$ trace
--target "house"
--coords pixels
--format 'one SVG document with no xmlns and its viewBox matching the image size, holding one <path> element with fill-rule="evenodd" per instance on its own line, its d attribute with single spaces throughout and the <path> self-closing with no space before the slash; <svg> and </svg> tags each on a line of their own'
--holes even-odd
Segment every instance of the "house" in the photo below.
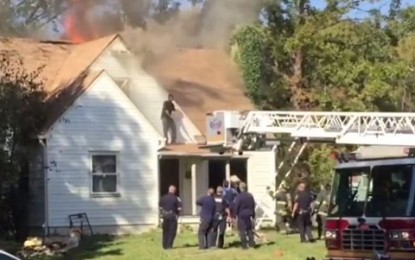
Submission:
<svg viewBox="0 0 415 260">
<path fill-rule="evenodd" d="M 155 227 L 158 223 L 158 200 L 171 183 L 177 186 L 184 205 L 182 222 L 197 223 L 195 199 L 205 193 L 208 187 L 216 187 L 231 174 L 236 174 L 248 184 L 249 189 L 259 201 L 266 193 L 266 188 L 276 169 L 275 151 L 258 151 L 246 152 L 241 155 L 220 154 L 202 146 L 224 140 L 220 134 L 214 138 L 207 135 L 206 114 L 218 110 L 251 110 L 253 106 L 244 94 L 242 82 L 234 65 L 225 54 L 213 50 L 193 49 L 180 50 L 145 65 L 140 58 L 131 53 L 119 35 L 112 35 L 97 40 L 77 45 L 66 42 L 37 41 L 25 39 L 3 39 L 0 43 L 0 51 L 12 57 L 18 55 L 22 58 L 26 69 L 33 70 L 41 66 L 45 66 L 40 75 L 48 95 L 49 115 L 43 131 L 38 135 L 39 143 L 31 163 L 30 186 L 30 225 L 35 229 L 44 226 L 47 233 L 61 232 L 69 227 L 68 215 L 86 212 L 96 233 L 135 233 Z M 169 93 L 174 94 L 178 112 L 175 118 L 178 131 L 178 144 L 165 146 L 160 120 L 161 106 Z"/>
</svg>

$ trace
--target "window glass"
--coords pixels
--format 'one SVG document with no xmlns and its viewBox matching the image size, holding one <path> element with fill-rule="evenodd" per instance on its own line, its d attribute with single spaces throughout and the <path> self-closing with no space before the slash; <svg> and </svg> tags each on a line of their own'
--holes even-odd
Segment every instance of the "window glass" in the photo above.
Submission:
<svg viewBox="0 0 415 260">
<path fill-rule="evenodd" d="M 365 168 L 337 169 L 335 175 L 333 185 L 331 203 L 329 210 L 329 215 L 334 216 L 357 217 L 363 215 L 363 211 L 367 194 L 369 181 L 370 167 L 363 167 Z"/>
<path fill-rule="evenodd" d="M 95 173 L 116 173 L 116 155 L 93 155 L 92 158 L 92 172 Z"/>
<path fill-rule="evenodd" d="M 371 183 L 373 188 L 371 190 L 368 197 L 368 201 L 366 211 L 366 216 L 371 217 L 399 217 L 404 216 L 408 217 L 413 215 L 413 199 L 411 199 L 411 188 L 413 180 L 413 165 L 388 165 L 384 166 L 375 166 L 372 170 Z"/>
</svg>

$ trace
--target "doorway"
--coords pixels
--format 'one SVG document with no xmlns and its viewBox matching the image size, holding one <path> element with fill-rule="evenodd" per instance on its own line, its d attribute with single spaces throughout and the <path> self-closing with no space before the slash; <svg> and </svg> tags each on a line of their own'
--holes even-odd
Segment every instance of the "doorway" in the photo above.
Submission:
<svg viewBox="0 0 415 260">
<path fill-rule="evenodd" d="M 230 175 L 236 175 L 240 180 L 248 185 L 247 180 L 247 159 L 243 158 L 242 159 L 238 158 L 239 159 L 231 159 L 230 162 Z"/>
<path fill-rule="evenodd" d="M 177 190 L 176 195 L 180 196 L 179 174 L 179 159 L 160 159 L 159 162 L 159 193 L 160 197 L 164 195 L 168 192 L 168 188 L 171 184 L 172 185 L 176 186 Z"/>
<path fill-rule="evenodd" d="M 209 176 L 208 185 L 209 183 L 209 188 L 212 188 L 216 190 L 216 187 L 221 186 L 226 177 L 226 160 L 216 160 L 212 159 L 214 160 L 209 160 L 208 170 Z"/>
</svg>

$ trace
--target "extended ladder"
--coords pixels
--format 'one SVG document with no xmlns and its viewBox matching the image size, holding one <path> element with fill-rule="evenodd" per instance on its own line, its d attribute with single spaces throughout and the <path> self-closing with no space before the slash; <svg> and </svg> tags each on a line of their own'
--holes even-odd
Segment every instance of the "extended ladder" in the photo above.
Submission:
<svg viewBox="0 0 415 260">
<path fill-rule="evenodd" d="M 288 134 L 294 138 L 301 138 L 311 141 L 321 141 L 334 142 L 340 144 L 371 145 L 410 146 L 415 146 L 415 113 L 364 112 L 321 112 L 299 111 L 251 111 L 246 115 L 239 132 L 239 137 L 238 141 L 233 148 L 238 151 L 243 151 L 243 136 L 247 134 Z M 273 213 L 271 209 L 261 200 L 257 207 L 261 209 L 264 213 L 262 218 L 256 223 L 256 228 L 259 228 L 265 218 L 270 218 Z M 296 162 L 304 149 L 305 143 L 301 148 L 294 162 Z M 285 174 L 284 179 L 290 176 L 292 168 Z M 274 180 L 269 183 L 274 185 Z M 272 176 L 272 180 L 277 176 Z"/>
<path fill-rule="evenodd" d="M 339 144 L 374 145 L 415 146 L 415 113 L 362 112 L 320 112 L 298 111 L 251 111 L 247 115 L 239 132 L 240 138 L 234 148 L 238 150 L 242 150 L 242 135 L 249 134 L 284 133 L 289 134 L 293 137 L 304 138 L 310 140 L 332 141 Z"/>
</svg>

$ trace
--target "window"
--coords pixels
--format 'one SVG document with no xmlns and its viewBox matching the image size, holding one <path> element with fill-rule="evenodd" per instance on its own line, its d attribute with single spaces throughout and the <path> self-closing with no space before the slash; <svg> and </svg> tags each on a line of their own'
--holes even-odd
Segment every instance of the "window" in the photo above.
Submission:
<svg viewBox="0 0 415 260">
<path fill-rule="evenodd" d="M 329 210 L 329 215 L 334 216 L 357 217 L 364 214 L 364 207 L 367 195 L 370 171 L 370 167 L 366 167 L 362 168 L 340 169 L 336 170 L 332 191 L 331 206 Z"/>
<path fill-rule="evenodd" d="M 113 154 L 95 154 L 91 156 L 92 160 L 92 193 L 99 194 L 110 194 L 117 193 L 117 180 L 118 176 L 117 171 L 117 155 Z"/>
<path fill-rule="evenodd" d="M 366 215 L 370 217 L 403 217 L 401 216 L 409 217 L 413 216 L 413 196 L 410 195 L 414 193 L 413 176 L 413 165 L 407 164 L 409 165 L 385 165 L 373 167 L 371 181 L 373 188 L 370 192 L 367 204 Z"/>
</svg>

